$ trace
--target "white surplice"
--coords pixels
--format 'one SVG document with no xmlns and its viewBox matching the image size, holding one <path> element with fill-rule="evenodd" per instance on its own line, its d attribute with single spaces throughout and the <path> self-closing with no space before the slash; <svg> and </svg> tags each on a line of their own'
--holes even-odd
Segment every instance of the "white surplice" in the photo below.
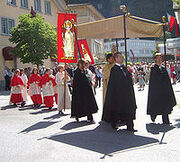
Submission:
<svg viewBox="0 0 180 162">
<path fill-rule="evenodd" d="M 25 86 L 21 86 L 23 87 L 22 90 L 23 101 L 27 101 L 27 85 L 28 79 L 26 75 L 24 74 L 23 74 L 20 76 Z"/>
<path fill-rule="evenodd" d="M 70 82 L 70 79 L 68 75 L 66 75 L 67 77 L 66 81 L 66 85 L 64 86 L 64 78 L 65 74 L 64 72 L 58 72 L 56 75 L 56 79 L 55 81 L 57 85 L 58 99 L 58 109 L 60 112 L 63 108 L 64 110 L 64 87 L 65 87 L 66 88 L 65 93 L 66 93 L 65 96 L 65 109 L 70 109 L 71 107 L 71 97 L 67 83 L 69 80 Z"/>
</svg>

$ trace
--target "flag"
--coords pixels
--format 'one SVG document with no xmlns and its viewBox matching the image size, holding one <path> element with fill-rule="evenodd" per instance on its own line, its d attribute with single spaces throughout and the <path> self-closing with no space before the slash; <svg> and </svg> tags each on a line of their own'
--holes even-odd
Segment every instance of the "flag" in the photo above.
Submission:
<svg viewBox="0 0 180 162">
<path fill-rule="evenodd" d="M 75 36 L 76 36 L 77 30 L 75 26 L 77 23 L 77 14 L 61 13 L 58 14 L 57 31 L 57 58 L 58 62 L 72 63 L 76 63 L 77 61 L 77 57 L 78 53 L 77 50 L 77 42 Z"/>
<path fill-rule="evenodd" d="M 167 13 L 168 18 L 169 30 L 171 33 L 172 31 L 175 23 L 176 36 L 178 37 L 179 35 L 179 28 L 176 18 L 168 14 Z"/>
<path fill-rule="evenodd" d="M 94 60 L 92 55 L 89 49 L 86 39 L 81 39 L 83 40 L 78 40 L 79 48 L 80 48 L 80 52 L 82 56 L 83 60 L 84 58 L 85 60 L 90 62 L 90 64 L 94 64 Z"/>
<path fill-rule="evenodd" d="M 175 22 L 175 17 L 171 16 L 172 15 L 167 14 L 168 18 L 169 30 L 171 32 L 172 32 Z"/>
<path fill-rule="evenodd" d="M 176 34 L 177 38 L 179 35 L 179 26 L 177 22 L 177 20 L 175 20 L 175 24 Z"/>
<path fill-rule="evenodd" d="M 132 49 L 130 49 L 130 51 L 133 56 L 133 62 L 135 62 L 135 57 L 134 53 Z"/>
</svg>

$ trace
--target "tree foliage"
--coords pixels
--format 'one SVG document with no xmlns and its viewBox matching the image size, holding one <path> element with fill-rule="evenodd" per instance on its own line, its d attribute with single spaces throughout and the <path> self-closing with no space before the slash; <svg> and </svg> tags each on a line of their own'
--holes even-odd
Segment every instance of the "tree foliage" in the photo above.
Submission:
<svg viewBox="0 0 180 162">
<path fill-rule="evenodd" d="M 33 18 L 31 18 L 32 14 L 25 14 L 27 15 L 23 15 L 19 16 L 19 24 L 15 27 L 11 29 L 11 36 L 9 39 L 12 43 L 16 44 L 15 48 L 13 49 L 13 53 L 19 58 L 21 62 L 26 63 L 30 63 L 34 64 L 38 66 L 43 65 L 44 61 L 44 59 L 46 59 L 49 57 L 56 57 L 57 49 L 57 33 L 53 26 L 48 23 L 39 15 Z"/>
<path fill-rule="evenodd" d="M 180 0 L 173 0 L 173 2 L 178 6 L 176 7 L 180 8 Z"/>
</svg>

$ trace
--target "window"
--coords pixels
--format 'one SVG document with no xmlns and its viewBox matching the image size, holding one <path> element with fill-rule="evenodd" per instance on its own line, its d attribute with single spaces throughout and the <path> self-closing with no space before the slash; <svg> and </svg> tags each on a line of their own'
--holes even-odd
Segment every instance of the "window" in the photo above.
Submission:
<svg viewBox="0 0 180 162">
<path fill-rule="evenodd" d="M 50 1 L 46 1 L 44 2 L 45 6 L 45 14 L 50 14 L 51 16 L 51 5 Z"/>
<path fill-rule="evenodd" d="M 120 43 L 120 45 L 121 47 L 126 45 L 125 44 L 124 42 L 122 43 Z"/>
<path fill-rule="evenodd" d="M 7 0 L 7 2 L 8 4 L 16 6 L 16 0 Z"/>
<path fill-rule="evenodd" d="M 28 9 L 28 0 L 21 0 L 21 7 L 24 8 Z"/>
<path fill-rule="evenodd" d="M 1 18 L 1 33 L 4 34 L 10 34 L 10 29 L 15 26 L 15 22 L 14 19 L 5 18 Z"/>
<path fill-rule="evenodd" d="M 103 8 L 101 7 L 103 7 L 101 3 L 100 2 L 97 6 L 99 10 Z"/>
<path fill-rule="evenodd" d="M 41 12 L 41 0 L 34 0 L 34 5 L 35 11 L 40 12 Z"/>
<path fill-rule="evenodd" d="M 73 10 L 72 13 L 77 13 L 77 11 L 75 10 Z"/>
</svg>

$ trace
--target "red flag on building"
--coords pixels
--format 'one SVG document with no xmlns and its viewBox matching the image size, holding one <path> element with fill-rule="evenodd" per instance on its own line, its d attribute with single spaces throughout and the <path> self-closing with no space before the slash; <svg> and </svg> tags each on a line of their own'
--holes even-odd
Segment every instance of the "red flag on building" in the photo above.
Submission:
<svg viewBox="0 0 180 162">
<path fill-rule="evenodd" d="M 168 14 L 167 13 L 168 18 L 169 30 L 171 33 L 174 27 L 174 23 L 175 25 L 176 35 L 178 38 L 179 34 L 179 26 L 178 26 L 176 18 Z"/>
<path fill-rule="evenodd" d="M 77 53 L 78 55 L 77 48 L 77 42 L 75 38 L 75 31 L 77 34 L 77 30 L 76 27 L 73 26 L 77 24 L 77 14 L 61 13 L 58 14 L 57 31 L 57 58 L 58 62 L 72 63 L 76 63 L 77 61 Z"/>
<path fill-rule="evenodd" d="M 86 60 L 87 61 L 88 61 L 92 64 L 94 64 L 95 63 L 92 55 L 89 49 L 86 39 L 81 39 L 83 40 L 78 40 L 79 48 L 80 48 L 80 52 L 82 56 L 82 58 Z"/>
<path fill-rule="evenodd" d="M 175 22 L 175 17 L 171 16 L 172 15 L 167 14 L 168 18 L 169 30 L 171 32 L 172 32 Z"/>
</svg>

